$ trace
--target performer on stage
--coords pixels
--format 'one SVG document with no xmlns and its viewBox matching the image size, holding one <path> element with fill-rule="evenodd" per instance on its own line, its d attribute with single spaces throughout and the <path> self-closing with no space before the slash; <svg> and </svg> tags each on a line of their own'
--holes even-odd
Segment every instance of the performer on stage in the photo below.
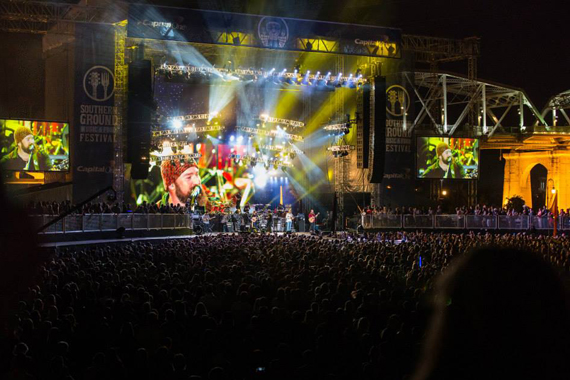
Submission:
<svg viewBox="0 0 570 380">
<path fill-rule="evenodd" d="M 14 150 L 3 157 L 0 162 L 1 167 L 5 170 L 24 171 L 49 171 L 52 167 L 52 163 L 50 157 L 36 146 L 34 136 L 31 130 L 25 126 L 19 126 L 14 132 L 14 140 L 16 147 Z"/>
<path fill-rule="evenodd" d="M 198 202 L 199 197 L 206 197 L 202 193 L 201 180 L 198 168 L 195 163 L 181 163 L 180 160 L 164 160 L 161 165 L 161 173 L 164 186 L 167 192 L 159 204 L 164 204 L 185 205 L 188 200 L 192 208 L 199 202 L 205 206 L 206 200 L 202 199 Z"/>
<path fill-rule="evenodd" d="M 294 217 L 293 214 L 290 209 L 288 209 L 285 217 L 286 219 L 286 232 L 291 232 L 292 228 L 292 225 Z"/>
<path fill-rule="evenodd" d="M 423 178 L 465 178 L 465 171 L 463 166 L 458 161 L 454 159 L 452 151 L 446 142 L 440 142 L 436 148 L 436 154 L 437 160 L 434 164 L 427 168 L 423 174 Z"/>
<path fill-rule="evenodd" d="M 308 219 L 310 224 L 310 229 L 309 227 L 310 232 L 314 233 L 318 232 L 317 220 L 318 216 L 320 213 L 315 214 L 314 210 L 312 209 L 311 209 L 308 215 Z"/>
</svg>

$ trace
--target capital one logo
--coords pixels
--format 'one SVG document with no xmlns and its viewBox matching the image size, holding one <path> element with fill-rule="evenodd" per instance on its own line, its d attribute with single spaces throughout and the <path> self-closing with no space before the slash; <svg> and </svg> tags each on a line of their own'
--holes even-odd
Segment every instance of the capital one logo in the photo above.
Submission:
<svg viewBox="0 0 570 380">
<path fill-rule="evenodd" d="M 114 94 L 115 86 L 113 71 L 104 66 L 93 66 L 85 73 L 83 80 L 83 87 L 86 94 L 90 99 L 100 102 L 108 100 Z"/>
</svg>

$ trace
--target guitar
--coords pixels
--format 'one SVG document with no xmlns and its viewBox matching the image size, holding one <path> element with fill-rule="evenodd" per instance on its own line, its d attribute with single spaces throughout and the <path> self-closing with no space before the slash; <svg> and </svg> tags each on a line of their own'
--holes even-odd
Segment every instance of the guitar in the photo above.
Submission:
<svg viewBox="0 0 570 380">
<path fill-rule="evenodd" d="M 311 223 L 315 223 L 317 218 L 320 213 L 317 213 L 316 215 L 309 217 L 309 222 Z"/>
</svg>

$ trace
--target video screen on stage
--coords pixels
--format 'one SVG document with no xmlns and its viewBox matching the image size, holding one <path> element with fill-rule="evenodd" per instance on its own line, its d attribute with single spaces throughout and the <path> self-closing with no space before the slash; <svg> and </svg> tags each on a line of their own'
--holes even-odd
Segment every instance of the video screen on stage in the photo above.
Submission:
<svg viewBox="0 0 570 380">
<path fill-rule="evenodd" d="M 212 210 L 250 205 L 291 205 L 331 185 L 330 169 L 332 156 L 327 148 L 331 133 L 321 129 L 328 122 L 327 113 L 334 112 L 333 92 L 298 86 L 285 89 L 281 86 L 268 86 L 244 82 L 218 84 L 177 82 L 162 76 L 155 76 L 155 99 L 161 124 L 153 133 L 151 148 L 151 168 L 147 180 L 129 180 L 130 199 L 137 204 L 186 204 L 197 205 Z M 346 92 L 347 104 L 356 104 L 356 91 L 352 89 L 339 89 Z M 311 97 L 312 114 L 306 115 L 306 97 Z"/>
<path fill-rule="evenodd" d="M 418 178 L 447 179 L 477 179 L 479 175 L 479 140 L 471 138 L 428 137 L 427 137 L 417 137 L 417 152 L 416 161 Z"/>
<path fill-rule="evenodd" d="M 3 171 L 19 171 L 40 172 L 69 171 L 69 124 L 61 122 L 10 119 L 0 119 L 0 144 L 1 154 L 0 165 Z"/>
</svg>

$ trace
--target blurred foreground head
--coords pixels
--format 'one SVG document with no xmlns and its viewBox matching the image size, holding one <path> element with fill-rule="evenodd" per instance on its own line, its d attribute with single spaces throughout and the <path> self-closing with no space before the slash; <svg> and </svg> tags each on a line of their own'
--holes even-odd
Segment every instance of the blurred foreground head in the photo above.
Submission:
<svg viewBox="0 0 570 380">
<path fill-rule="evenodd" d="M 435 309 L 423 349 L 422 357 L 414 379 L 419 380 L 436 379 L 440 380 L 485 379 L 570 379 L 569 320 L 567 301 L 564 288 L 555 270 L 537 255 L 519 250 L 489 247 L 468 253 L 457 261 L 440 281 L 435 298 Z"/>
</svg>

